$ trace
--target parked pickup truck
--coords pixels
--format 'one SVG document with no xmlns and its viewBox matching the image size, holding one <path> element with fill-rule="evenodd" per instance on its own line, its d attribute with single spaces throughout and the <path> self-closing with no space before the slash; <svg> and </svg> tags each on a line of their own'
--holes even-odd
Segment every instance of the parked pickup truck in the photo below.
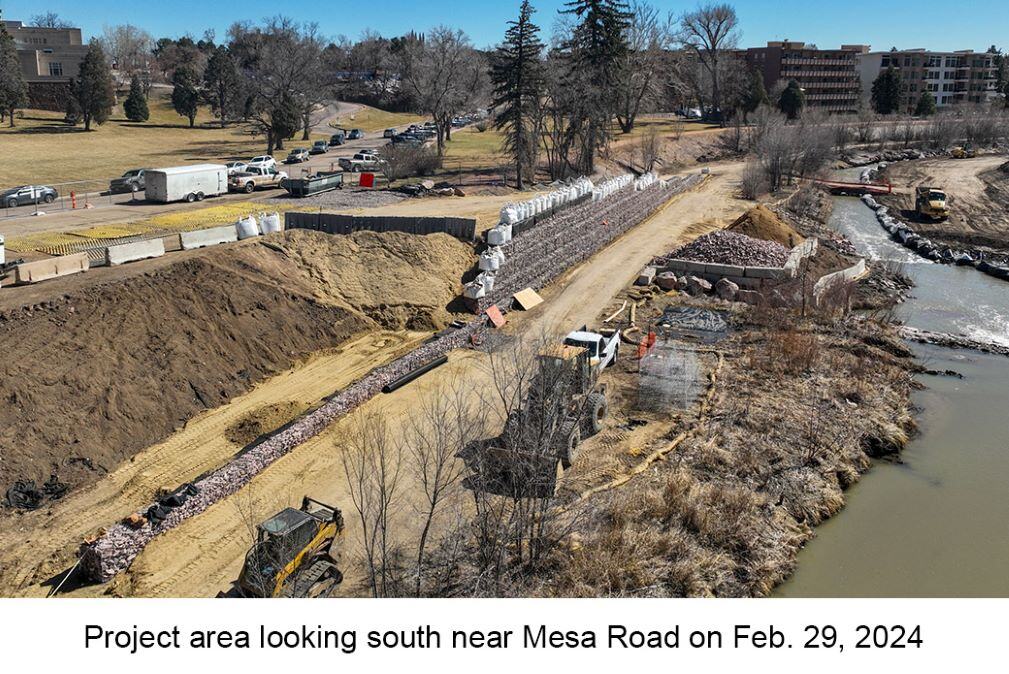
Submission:
<svg viewBox="0 0 1009 674">
<path fill-rule="evenodd" d="M 251 166 L 244 171 L 229 176 L 228 181 L 229 191 L 243 191 L 250 194 L 258 188 L 270 188 L 281 187 L 281 182 L 289 176 L 286 172 L 278 171 L 274 167 Z"/>
<path fill-rule="evenodd" d="M 600 371 L 616 363 L 619 351 L 620 331 L 616 331 L 611 334 L 602 334 L 588 331 L 584 325 L 580 330 L 569 333 L 564 340 L 564 345 L 583 348 L 587 349 L 590 363 L 594 370 Z"/>
<path fill-rule="evenodd" d="M 355 154 L 352 158 L 343 157 L 338 160 L 339 165 L 344 171 L 353 172 L 371 171 L 380 169 L 383 162 L 378 155 L 372 152 L 360 152 Z"/>
</svg>

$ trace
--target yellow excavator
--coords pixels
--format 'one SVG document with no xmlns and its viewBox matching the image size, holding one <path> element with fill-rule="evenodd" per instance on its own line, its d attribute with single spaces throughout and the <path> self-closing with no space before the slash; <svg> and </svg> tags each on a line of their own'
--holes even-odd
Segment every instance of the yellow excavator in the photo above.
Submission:
<svg viewBox="0 0 1009 674">
<path fill-rule="evenodd" d="M 345 530 L 341 510 L 305 496 L 300 509 L 286 508 L 257 526 L 257 540 L 248 552 L 233 595 L 248 597 L 328 597 L 342 581 L 334 546 Z"/>
</svg>

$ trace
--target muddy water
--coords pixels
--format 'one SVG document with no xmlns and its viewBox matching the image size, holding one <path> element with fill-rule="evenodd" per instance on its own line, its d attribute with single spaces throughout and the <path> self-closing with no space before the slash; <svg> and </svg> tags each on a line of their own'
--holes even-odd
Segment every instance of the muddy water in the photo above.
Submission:
<svg viewBox="0 0 1009 674">
<path fill-rule="evenodd" d="M 920 435 L 909 444 L 899 464 L 880 462 L 847 494 L 848 506 L 818 529 L 816 536 L 799 555 L 796 574 L 774 593 L 782 597 L 1009 596 L 1009 358 L 915 346 L 925 366 L 939 370 L 954 369 L 965 378 L 923 377 L 927 390 L 915 394 L 914 401 L 919 408 Z M 868 208 L 855 198 L 837 198 L 831 225 L 850 239 L 869 258 L 900 261 L 915 281 L 914 296 L 900 309 L 907 324 L 929 330 L 959 333 L 1009 343 L 1009 284 L 969 269 L 931 264 L 891 241 Z"/>
</svg>

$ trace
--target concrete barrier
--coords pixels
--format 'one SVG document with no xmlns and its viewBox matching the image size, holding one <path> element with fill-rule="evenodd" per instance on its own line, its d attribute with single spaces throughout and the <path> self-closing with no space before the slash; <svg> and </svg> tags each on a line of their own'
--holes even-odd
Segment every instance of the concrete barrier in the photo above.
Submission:
<svg viewBox="0 0 1009 674">
<path fill-rule="evenodd" d="M 729 278 L 734 277 L 741 277 L 745 276 L 745 267 L 740 266 L 710 263 L 704 264 L 704 273 L 706 274 Z"/>
<path fill-rule="evenodd" d="M 857 263 L 848 268 L 825 275 L 815 282 L 813 290 L 814 299 L 818 305 L 823 295 L 837 285 L 854 282 L 866 273 L 866 263 L 864 259 L 860 259 Z"/>
<path fill-rule="evenodd" d="M 237 241 L 238 239 L 236 228 L 234 224 L 225 226 L 189 232 L 184 232 L 180 234 L 180 245 L 183 250 L 189 250 Z"/>
<path fill-rule="evenodd" d="M 87 271 L 89 267 L 89 259 L 87 253 L 78 253 L 71 255 L 53 258 L 34 262 L 24 263 L 15 267 L 15 284 L 30 284 L 58 277 Z"/>
<path fill-rule="evenodd" d="M 791 250 L 785 263 L 784 268 L 790 278 L 794 278 L 798 272 L 799 266 L 804 259 L 815 254 L 818 247 L 818 240 L 814 238 L 810 238 L 805 241 Z"/>
<path fill-rule="evenodd" d="M 113 266 L 140 260 L 159 257 L 163 256 L 166 252 L 163 240 L 159 238 L 155 239 L 140 241 L 108 247 L 106 251 L 106 264 Z"/>
</svg>

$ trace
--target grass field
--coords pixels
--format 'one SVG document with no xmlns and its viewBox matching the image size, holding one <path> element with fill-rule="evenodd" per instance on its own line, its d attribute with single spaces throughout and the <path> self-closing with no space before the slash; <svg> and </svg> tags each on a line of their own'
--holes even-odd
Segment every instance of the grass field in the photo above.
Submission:
<svg viewBox="0 0 1009 674">
<path fill-rule="evenodd" d="M 454 132 L 451 141 L 446 144 L 443 166 L 445 170 L 450 172 L 463 171 L 471 171 L 492 168 L 507 164 L 510 160 L 501 152 L 502 134 L 492 128 L 482 132 L 478 131 L 473 125 Z"/>
<path fill-rule="evenodd" d="M 340 117 L 330 123 L 332 127 L 349 129 L 358 128 L 368 132 L 382 131 L 387 128 L 423 122 L 425 117 L 409 113 L 394 113 L 367 106 L 363 106 L 361 110 Z"/>
<path fill-rule="evenodd" d="M 120 106 L 115 109 L 109 121 L 90 132 L 83 131 L 83 126 L 70 127 L 62 122 L 62 113 L 28 110 L 13 130 L 4 125 L 0 130 L 0 152 L 6 161 L 0 163 L 0 187 L 28 184 L 55 184 L 86 180 L 105 181 L 133 168 L 207 161 L 222 162 L 252 157 L 265 151 L 265 138 L 252 135 L 247 125 L 233 125 L 223 129 L 216 127 L 208 110 L 201 108 L 195 129 L 188 128 L 188 121 L 174 112 L 169 102 L 170 90 L 154 89 L 150 98 L 151 119 L 143 124 L 126 121 Z"/>
</svg>

